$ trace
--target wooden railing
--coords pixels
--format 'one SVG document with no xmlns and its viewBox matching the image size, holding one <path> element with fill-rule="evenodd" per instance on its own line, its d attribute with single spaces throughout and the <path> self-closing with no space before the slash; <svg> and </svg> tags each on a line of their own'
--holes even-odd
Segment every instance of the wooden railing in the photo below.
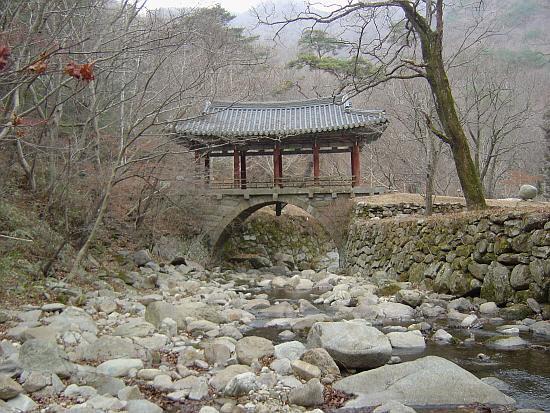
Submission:
<svg viewBox="0 0 550 413">
<path fill-rule="evenodd" d="M 288 177 L 266 180 L 255 180 L 247 179 L 246 182 L 243 180 L 227 180 L 221 181 L 215 180 L 208 182 L 208 187 L 212 189 L 225 189 L 242 188 L 245 184 L 247 188 L 260 188 L 291 187 L 299 188 L 318 187 L 352 187 L 355 177 L 351 176 L 347 177 L 337 176 L 321 176 L 317 177 Z"/>
</svg>

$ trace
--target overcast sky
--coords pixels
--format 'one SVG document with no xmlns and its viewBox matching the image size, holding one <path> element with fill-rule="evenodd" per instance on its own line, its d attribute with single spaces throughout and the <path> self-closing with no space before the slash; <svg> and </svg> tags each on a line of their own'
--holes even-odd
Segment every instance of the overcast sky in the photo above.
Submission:
<svg viewBox="0 0 550 413">
<path fill-rule="evenodd" d="M 233 13 L 242 13 L 247 11 L 252 7 L 266 1 L 267 0 L 145 0 L 147 8 L 151 9 L 172 7 L 181 8 L 208 7 L 219 4 L 225 9 Z M 311 4 L 316 4 L 316 8 L 320 9 L 324 8 L 320 4 L 330 5 L 343 4 L 347 4 L 349 0 L 310 0 Z M 294 0 L 296 4 L 304 0 Z M 289 0 L 285 2 L 292 2 L 293 0 Z"/>
<path fill-rule="evenodd" d="M 171 7 L 187 8 L 200 7 L 209 7 L 219 3 L 225 9 L 233 13 L 241 13 L 251 9 L 249 8 L 260 3 L 265 0 L 146 0 L 146 7 L 151 9 Z"/>
</svg>

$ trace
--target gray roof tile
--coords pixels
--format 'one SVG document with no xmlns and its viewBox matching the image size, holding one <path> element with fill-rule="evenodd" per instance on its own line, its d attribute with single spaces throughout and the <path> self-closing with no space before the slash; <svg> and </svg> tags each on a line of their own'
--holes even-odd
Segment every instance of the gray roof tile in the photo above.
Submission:
<svg viewBox="0 0 550 413">
<path fill-rule="evenodd" d="M 207 105 L 203 111 L 203 115 L 191 120 L 180 122 L 175 127 L 176 132 L 186 135 L 228 137 L 281 136 L 337 131 L 383 125 L 387 122 L 385 112 L 380 110 L 369 110 L 353 109 L 344 94 L 339 96 L 298 101 L 270 102 L 214 102 Z"/>
</svg>

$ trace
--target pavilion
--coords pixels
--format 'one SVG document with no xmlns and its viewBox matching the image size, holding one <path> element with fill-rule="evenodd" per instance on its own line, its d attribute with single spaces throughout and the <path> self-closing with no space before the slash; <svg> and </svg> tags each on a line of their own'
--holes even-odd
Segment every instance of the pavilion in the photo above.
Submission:
<svg viewBox="0 0 550 413">
<path fill-rule="evenodd" d="M 233 179 L 229 182 L 216 182 L 217 188 L 267 188 L 295 186 L 360 186 L 360 152 L 365 145 L 378 139 L 387 126 L 388 122 L 384 111 L 353 109 L 346 95 L 297 101 L 265 102 L 216 102 L 208 103 L 200 116 L 175 124 L 175 130 L 181 144 L 195 152 L 195 161 L 199 164 L 204 160 L 204 173 L 205 185 L 211 183 L 210 159 L 214 157 L 233 157 Z M 349 178 L 320 175 L 320 154 L 351 153 L 351 172 Z M 313 177 L 283 177 L 283 156 L 310 153 L 313 157 Z M 247 180 L 246 159 L 251 156 L 273 156 L 273 179 L 261 181 Z"/>
</svg>

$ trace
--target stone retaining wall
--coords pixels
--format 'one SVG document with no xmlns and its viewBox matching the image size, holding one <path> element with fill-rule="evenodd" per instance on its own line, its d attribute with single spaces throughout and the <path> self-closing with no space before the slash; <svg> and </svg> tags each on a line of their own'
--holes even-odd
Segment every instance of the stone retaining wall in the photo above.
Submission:
<svg viewBox="0 0 550 413">
<path fill-rule="evenodd" d="M 395 219 L 357 220 L 352 224 L 346 248 L 349 262 L 349 272 L 378 280 L 408 281 L 424 289 L 456 295 L 479 294 L 482 298 L 502 304 L 510 302 L 525 302 L 529 297 L 541 302 L 547 302 L 550 282 L 550 213 L 516 212 L 487 213 L 471 216 L 399 220 Z M 413 210 L 402 206 L 382 206 L 382 213 L 389 210 L 394 216 L 396 211 Z M 379 207 L 358 206 L 358 210 L 379 211 Z"/>
<path fill-rule="evenodd" d="M 411 215 L 425 215 L 425 206 L 413 203 L 385 204 L 378 204 L 362 202 L 358 202 L 355 209 L 355 215 L 358 217 L 371 219 L 376 218 L 401 217 Z M 466 210 L 466 205 L 458 203 L 433 203 L 433 212 L 437 214 L 445 214 L 464 211 Z"/>
</svg>

